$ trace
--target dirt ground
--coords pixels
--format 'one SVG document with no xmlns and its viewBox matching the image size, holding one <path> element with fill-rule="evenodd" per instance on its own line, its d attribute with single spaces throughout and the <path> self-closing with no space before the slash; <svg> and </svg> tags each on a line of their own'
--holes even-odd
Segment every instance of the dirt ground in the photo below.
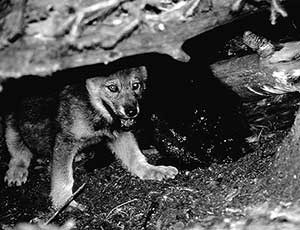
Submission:
<svg viewBox="0 0 300 230">
<path fill-rule="evenodd" d="M 300 99 L 298 94 L 290 94 L 242 104 L 247 116 L 241 119 L 247 123 L 244 129 L 245 135 L 240 138 L 230 131 L 236 127 L 226 125 L 234 118 L 237 125 L 243 124 L 237 120 L 238 115 L 231 113 L 221 113 L 213 119 L 209 111 L 209 103 L 201 109 L 198 115 L 188 122 L 182 118 L 182 123 L 177 120 L 179 116 L 174 118 L 177 122 L 172 123 L 172 119 L 167 120 L 161 115 L 152 115 L 151 123 L 156 136 L 143 141 L 144 129 L 137 129 L 137 135 L 141 140 L 141 145 L 150 161 L 155 164 L 166 161 L 177 166 L 180 171 L 174 180 L 169 180 L 161 182 L 144 181 L 132 176 L 115 161 L 111 153 L 103 150 L 103 146 L 96 146 L 85 151 L 78 156 L 75 161 L 75 189 L 86 183 L 85 189 L 80 193 L 76 200 L 87 207 L 85 211 L 76 210 L 64 211 L 55 218 L 53 223 L 62 224 L 69 219 L 75 219 L 77 229 L 183 229 L 196 223 L 200 223 L 197 229 L 208 228 L 227 219 L 238 220 L 245 217 L 247 208 L 270 201 L 274 204 L 287 204 L 296 197 L 283 197 L 280 191 L 273 191 L 267 188 L 265 179 L 269 177 L 276 149 L 288 132 L 293 122 L 295 112 Z M 50 188 L 49 167 L 49 159 L 37 158 L 30 169 L 30 176 L 26 184 L 20 187 L 7 187 L 2 179 L 0 189 L 0 221 L 2 229 L 7 229 L 19 222 L 46 220 L 53 214 L 48 196 Z M 185 132 L 190 127 L 198 127 L 198 136 L 203 142 L 198 147 L 206 157 L 206 161 L 201 157 L 191 154 L 195 149 L 195 143 L 181 140 Z M 0 177 L 4 179 L 9 157 L 1 134 L 1 154 Z M 153 150 L 153 145 L 158 146 L 159 153 Z M 207 133 L 213 133 L 215 138 L 209 137 Z M 167 130 L 164 124 L 169 121 Z M 167 154 L 163 157 L 162 150 Z M 238 130 L 240 135 L 244 130 Z M 232 154 L 238 152 L 237 157 Z M 246 139 L 247 134 L 252 135 Z"/>
</svg>

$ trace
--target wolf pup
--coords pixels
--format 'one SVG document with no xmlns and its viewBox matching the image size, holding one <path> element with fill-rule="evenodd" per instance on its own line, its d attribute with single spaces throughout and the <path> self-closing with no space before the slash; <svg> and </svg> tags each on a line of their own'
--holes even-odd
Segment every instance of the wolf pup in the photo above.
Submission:
<svg viewBox="0 0 300 230">
<path fill-rule="evenodd" d="M 171 166 L 156 166 L 149 164 L 139 148 L 135 138 L 130 129 L 139 113 L 140 109 L 138 102 L 142 95 L 145 85 L 147 74 L 145 67 L 136 67 L 131 69 L 122 70 L 105 77 L 98 77 L 90 78 L 85 81 L 86 85 L 69 85 L 64 88 L 60 95 L 59 104 L 56 119 L 57 125 L 59 126 L 55 135 L 51 179 L 51 195 L 53 206 L 57 208 L 64 204 L 68 198 L 72 195 L 72 189 L 74 181 L 73 176 L 72 164 L 75 154 L 83 148 L 101 141 L 105 141 L 110 148 L 121 161 L 124 166 L 133 174 L 144 180 L 161 180 L 165 178 L 174 178 L 178 172 L 176 168 Z M 28 169 L 32 156 L 31 152 L 23 140 L 13 116 L 8 116 L 6 123 L 6 141 L 11 157 L 5 179 L 9 186 L 14 184 L 19 185 L 26 182 L 28 174 Z M 71 205 L 75 206 L 78 204 L 74 201 Z"/>
</svg>

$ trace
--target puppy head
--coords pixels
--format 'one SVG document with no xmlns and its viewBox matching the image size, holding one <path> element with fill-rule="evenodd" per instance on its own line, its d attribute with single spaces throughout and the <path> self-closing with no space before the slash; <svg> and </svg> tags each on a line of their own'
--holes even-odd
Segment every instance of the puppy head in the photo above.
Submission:
<svg viewBox="0 0 300 230">
<path fill-rule="evenodd" d="M 139 107 L 139 99 L 141 99 L 143 91 L 145 90 L 145 82 L 147 77 L 147 73 L 146 68 L 142 66 L 143 67 L 138 67 L 122 70 L 112 74 L 107 77 L 99 77 L 91 78 L 86 80 L 86 84 L 92 103 L 97 110 L 105 117 L 111 120 L 116 116 L 120 121 L 122 128 L 127 129 L 131 127 L 135 123 L 135 119 L 138 115 L 140 110 Z"/>
</svg>

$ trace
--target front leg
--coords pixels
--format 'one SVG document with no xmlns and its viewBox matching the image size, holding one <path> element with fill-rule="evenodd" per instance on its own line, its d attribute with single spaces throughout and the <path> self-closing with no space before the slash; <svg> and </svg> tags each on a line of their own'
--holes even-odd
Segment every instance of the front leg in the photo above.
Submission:
<svg viewBox="0 0 300 230">
<path fill-rule="evenodd" d="M 70 136 L 62 134 L 58 134 L 56 138 L 55 146 L 53 154 L 52 174 L 51 179 L 51 194 L 50 194 L 54 208 L 58 208 L 62 206 L 72 194 L 72 189 L 74 181 L 73 176 L 73 172 L 72 165 L 74 157 L 79 149 L 81 145 L 81 143 Z M 71 202 L 71 206 L 76 206 L 76 202 L 73 202 L 73 205 Z"/>
<path fill-rule="evenodd" d="M 134 136 L 131 132 L 124 132 L 119 134 L 117 138 L 112 142 L 109 145 L 112 150 L 116 155 L 128 169 L 132 174 L 136 175 L 140 178 L 144 180 L 161 180 L 165 178 L 174 178 L 178 174 L 178 170 L 174 167 L 170 166 L 155 166 L 148 163 L 145 156 L 142 153 L 138 146 Z"/>
</svg>

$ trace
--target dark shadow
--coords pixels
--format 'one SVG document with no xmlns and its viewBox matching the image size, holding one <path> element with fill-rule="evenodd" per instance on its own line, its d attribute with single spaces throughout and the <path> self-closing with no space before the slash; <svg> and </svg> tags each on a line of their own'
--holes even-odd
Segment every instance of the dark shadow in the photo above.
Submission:
<svg viewBox="0 0 300 230">
<path fill-rule="evenodd" d="M 92 172 L 94 169 L 106 167 L 107 166 L 114 161 L 115 161 L 115 157 L 105 143 L 99 143 L 99 144 L 91 146 L 85 149 L 84 152 L 88 155 L 86 160 L 84 161 L 84 165 L 85 169 L 89 172 Z"/>
<path fill-rule="evenodd" d="M 239 159 L 244 154 L 245 142 L 245 137 L 250 135 L 249 128 L 243 114 L 240 98 L 227 87 L 222 84 L 213 76 L 208 68 L 206 63 L 196 63 L 194 60 L 189 63 L 180 63 L 166 56 L 157 56 L 154 61 L 150 62 L 148 88 L 146 93 L 142 110 L 140 126 L 141 131 L 137 133 L 142 144 L 151 142 L 158 148 L 161 157 L 160 163 L 175 165 L 180 168 L 186 168 L 205 167 L 216 161 L 233 160 Z"/>
</svg>

